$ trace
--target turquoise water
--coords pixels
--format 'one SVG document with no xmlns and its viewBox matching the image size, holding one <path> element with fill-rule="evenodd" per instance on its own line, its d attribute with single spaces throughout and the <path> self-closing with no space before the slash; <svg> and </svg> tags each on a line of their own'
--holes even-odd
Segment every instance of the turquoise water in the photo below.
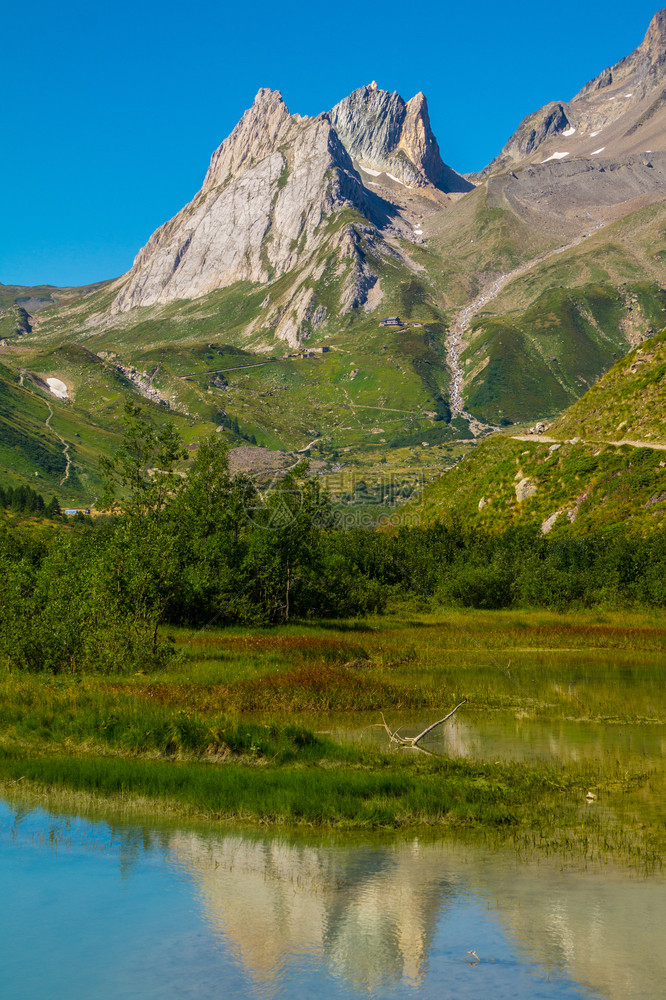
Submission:
<svg viewBox="0 0 666 1000">
<path fill-rule="evenodd" d="M 313 840 L 179 829 L 156 830 L 63 816 L 0 802 L 0 994 L 4 1000 L 171 1000 L 191 998 L 379 998 L 439 997 L 525 1000 L 606 997 L 656 998 L 661 995 L 666 969 L 661 942 L 666 911 L 666 886 L 661 879 L 639 880 L 625 873 L 561 871 L 557 864 L 520 862 L 515 856 L 443 842 L 425 843 L 413 838 L 399 842 Z"/>
</svg>

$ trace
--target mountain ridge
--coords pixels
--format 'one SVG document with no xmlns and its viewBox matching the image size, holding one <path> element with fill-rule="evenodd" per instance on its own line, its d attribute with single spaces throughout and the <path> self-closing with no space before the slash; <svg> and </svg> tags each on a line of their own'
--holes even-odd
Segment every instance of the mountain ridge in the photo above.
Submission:
<svg viewBox="0 0 666 1000">
<path fill-rule="evenodd" d="M 542 147 L 553 158 L 596 155 L 595 150 L 607 152 L 609 148 L 605 144 L 610 136 L 615 154 L 641 151 L 638 132 L 659 111 L 659 130 L 662 140 L 666 121 L 662 90 L 666 77 L 666 7 L 654 13 L 642 42 L 635 50 L 612 66 L 608 67 L 587 83 L 568 101 L 554 100 L 526 116 L 500 152 L 482 171 L 468 176 L 475 181 L 529 162 L 535 162 Z M 653 138 L 655 129 L 644 130 Z M 556 149 L 552 141 L 558 141 L 561 145 Z"/>
<path fill-rule="evenodd" d="M 266 283 L 304 268 L 275 313 L 274 335 L 296 347 L 301 339 L 304 325 L 324 308 L 317 300 L 315 287 L 330 270 L 332 254 L 339 272 L 349 271 L 338 292 L 338 312 L 364 305 L 379 276 L 369 262 L 375 252 L 391 255 L 396 252 L 383 244 L 381 232 L 395 210 L 377 193 L 366 188 L 351 156 L 358 158 L 365 171 L 378 176 L 383 173 L 405 187 L 449 189 L 461 193 L 473 186 L 444 164 L 430 126 L 426 98 L 420 93 L 406 103 L 398 94 L 380 90 L 376 84 L 356 90 L 330 112 L 311 117 L 290 114 L 279 91 L 260 89 L 252 105 L 213 154 L 200 192 L 176 216 L 158 229 L 138 255 L 110 309 L 112 314 L 154 304 L 196 298 L 239 281 Z M 346 208 L 354 211 L 361 226 L 346 225 L 333 235 L 330 222 Z M 381 224 L 376 221 L 383 210 L 385 217 Z M 323 254 L 329 261 L 322 267 Z"/>
<path fill-rule="evenodd" d="M 383 172 L 393 172 L 394 178 L 403 185 L 422 188 L 432 185 L 448 193 L 464 193 L 474 186 L 442 161 L 437 140 L 432 132 L 426 96 L 420 91 L 406 103 L 399 94 L 380 90 L 374 81 L 368 86 L 359 88 L 336 105 L 329 113 L 331 123 L 351 156 L 360 166 Z"/>
</svg>

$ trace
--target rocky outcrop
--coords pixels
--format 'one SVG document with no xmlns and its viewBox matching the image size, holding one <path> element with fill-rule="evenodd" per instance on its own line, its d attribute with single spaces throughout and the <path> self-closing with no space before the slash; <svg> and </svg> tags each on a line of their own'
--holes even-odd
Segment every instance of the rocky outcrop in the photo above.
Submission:
<svg viewBox="0 0 666 1000">
<path fill-rule="evenodd" d="M 516 499 L 518 503 L 522 503 L 536 494 L 537 490 L 537 487 L 530 477 L 521 479 L 515 486 Z"/>
<path fill-rule="evenodd" d="M 353 160 L 362 167 L 388 173 L 402 184 L 411 187 L 425 187 L 432 185 L 447 192 L 461 192 L 470 190 L 473 186 L 442 161 L 437 141 L 431 130 L 426 98 L 421 92 L 406 103 L 400 95 L 379 89 L 375 82 L 367 86 L 359 88 L 333 108 L 330 113 L 331 122 Z"/>
<path fill-rule="evenodd" d="M 14 304 L 4 311 L 0 311 L 0 328 L 10 337 L 18 336 L 32 332 L 31 317 L 27 310 L 18 304 Z"/>
<path fill-rule="evenodd" d="M 644 39 L 639 47 L 615 65 L 606 69 L 582 88 L 572 101 L 576 101 L 587 98 L 607 88 L 620 86 L 625 89 L 630 85 L 633 91 L 632 96 L 636 99 L 642 97 L 650 90 L 660 85 L 666 75 L 666 9 L 662 9 L 653 16 Z"/>
<path fill-rule="evenodd" d="M 515 141 L 515 150 L 518 156 L 527 156 L 548 138 L 562 133 L 571 127 L 561 102 L 547 106 L 536 114 L 529 117 L 522 124 L 517 133 Z"/>
<path fill-rule="evenodd" d="M 561 102 L 552 102 L 524 119 L 514 134 L 509 140 L 500 153 L 483 171 L 482 175 L 494 173 L 506 165 L 520 160 L 528 156 L 549 138 L 564 132 L 571 127 L 563 106 Z"/>
<path fill-rule="evenodd" d="M 262 88 L 258 92 L 251 108 L 246 111 L 232 132 L 214 153 L 202 187 L 203 192 L 220 186 L 230 177 L 238 174 L 244 169 L 248 169 L 268 156 L 280 146 L 282 138 L 286 138 L 293 120 L 279 91 Z"/>
</svg>

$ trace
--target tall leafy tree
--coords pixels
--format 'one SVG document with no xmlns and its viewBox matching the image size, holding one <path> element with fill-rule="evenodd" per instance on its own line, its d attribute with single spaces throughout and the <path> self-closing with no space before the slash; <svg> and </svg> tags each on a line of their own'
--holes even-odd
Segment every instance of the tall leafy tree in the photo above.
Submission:
<svg viewBox="0 0 666 1000">
<path fill-rule="evenodd" d="M 320 554 L 320 530 L 330 521 L 330 501 L 316 480 L 307 477 L 308 463 L 304 461 L 275 481 L 271 489 L 259 496 L 251 515 L 254 523 L 247 568 L 256 575 L 254 589 L 272 621 L 289 620 L 295 607 L 304 593 L 312 583 L 312 576 L 317 574 Z"/>
<path fill-rule="evenodd" d="M 184 480 L 177 467 L 188 456 L 181 439 L 172 422 L 158 429 L 142 408 L 128 401 L 124 415 L 124 432 L 120 447 L 113 457 L 102 457 L 99 468 L 105 484 L 104 505 L 119 513 L 105 549 L 102 584 L 114 595 L 119 607 L 135 621 L 137 627 L 151 629 L 155 654 L 157 650 L 159 625 L 178 578 L 177 541 L 173 531 L 172 509 L 176 497 L 183 488 Z"/>
</svg>

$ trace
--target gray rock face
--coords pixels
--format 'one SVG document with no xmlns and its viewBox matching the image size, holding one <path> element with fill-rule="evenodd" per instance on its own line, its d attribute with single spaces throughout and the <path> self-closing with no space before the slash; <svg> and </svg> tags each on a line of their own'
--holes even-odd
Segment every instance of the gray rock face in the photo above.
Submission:
<svg viewBox="0 0 666 1000">
<path fill-rule="evenodd" d="M 330 113 L 332 125 L 351 156 L 360 166 L 389 173 L 401 183 L 411 187 L 422 187 L 433 185 L 447 192 L 461 192 L 470 190 L 473 186 L 444 163 L 430 125 L 426 98 L 421 92 L 406 103 L 398 94 L 378 89 L 375 82 L 368 86 L 359 88 L 333 108 Z"/>
<path fill-rule="evenodd" d="M 291 270 L 311 255 L 321 222 L 336 211 L 349 206 L 364 211 L 366 192 L 326 114 L 308 120 L 290 115 L 279 93 L 261 89 L 253 105 L 214 154 L 201 191 L 179 214 L 157 230 L 136 258 L 125 285 L 112 305 L 112 312 L 122 312 L 134 307 L 198 297 L 239 281 L 266 282 Z"/>
<path fill-rule="evenodd" d="M 598 157 L 548 162 L 543 164 L 530 164 L 513 176 L 491 177 L 488 182 L 488 192 L 496 192 L 495 201 L 501 196 L 514 206 L 536 212 L 543 218 L 548 215 L 563 221 L 567 213 L 580 216 L 587 212 L 603 211 L 639 198 L 645 203 L 661 200 L 666 194 L 666 152 L 629 156 L 618 162 L 609 162 Z"/>
<path fill-rule="evenodd" d="M 562 133 L 571 126 L 561 103 L 555 103 L 542 109 L 535 115 L 529 116 L 520 126 L 515 137 L 515 151 L 518 156 L 526 156 L 539 146 L 549 137 Z"/>
<path fill-rule="evenodd" d="M 443 163 L 430 126 L 426 98 L 420 93 L 406 103 L 399 95 L 381 91 L 374 85 L 354 92 L 329 113 L 310 118 L 290 114 L 279 92 L 262 88 L 231 134 L 214 153 L 200 192 L 180 213 L 156 231 L 138 255 L 110 309 L 113 313 L 200 297 L 238 282 L 263 283 L 269 290 L 279 277 L 293 274 L 293 280 L 268 296 L 254 328 L 266 329 L 295 346 L 325 321 L 331 310 L 331 294 L 338 295 L 332 311 L 342 314 L 382 298 L 375 265 L 378 257 L 396 254 L 371 222 L 371 207 L 378 200 L 364 186 L 351 157 L 372 171 L 388 171 L 394 179 L 411 187 L 463 191 L 473 187 Z M 319 281 L 327 284 L 326 305 L 316 300 Z M 333 224 L 343 209 L 355 211 L 341 225 Z"/>
<path fill-rule="evenodd" d="M 523 479 L 518 483 L 515 486 L 516 499 L 518 503 L 522 503 L 536 494 L 537 490 L 536 484 L 528 477 Z"/>
<path fill-rule="evenodd" d="M 575 97 L 574 101 L 585 98 L 594 93 L 611 86 L 631 86 L 634 92 L 632 96 L 638 98 L 662 83 L 666 74 L 666 9 L 662 9 L 653 16 L 644 39 L 640 46 L 614 66 L 606 69 L 597 77 L 584 86 Z"/>
</svg>

